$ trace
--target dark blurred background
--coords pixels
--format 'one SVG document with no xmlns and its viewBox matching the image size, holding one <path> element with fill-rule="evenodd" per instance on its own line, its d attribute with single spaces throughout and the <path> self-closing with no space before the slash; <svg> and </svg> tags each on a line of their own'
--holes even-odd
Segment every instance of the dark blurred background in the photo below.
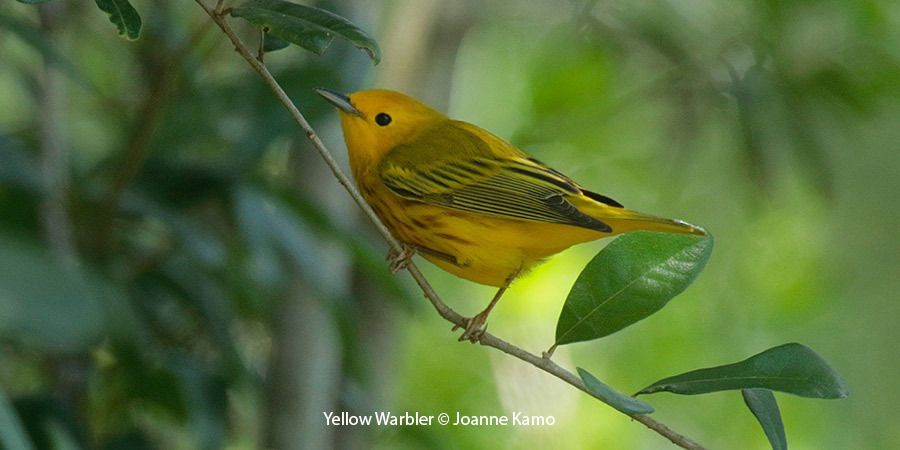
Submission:
<svg viewBox="0 0 900 450">
<path fill-rule="evenodd" d="M 404 275 L 390 276 L 383 260 L 387 247 L 354 207 L 282 107 L 193 2 L 133 1 L 145 21 L 141 40 L 125 42 L 92 2 L 54 0 L 38 7 L 9 1 L 0 6 L 0 436 L 7 446 L 57 449 L 450 448 L 662 448 L 669 444 L 641 426 L 530 366 L 483 347 L 460 344 Z M 676 372 L 735 361 L 782 342 L 801 341 L 824 355 L 847 380 L 852 395 L 843 401 L 817 401 L 778 394 L 791 449 L 888 449 L 900 445 L 896 419 L 900 302 L 900 203 L 900 4 L 890 0 L 591 1 L 587 2 L 386 0 L 315 3 L 352 19 L 381 43 L 384 60 L 377 68 L 349 44 L 336 41 L 322 58 L 292 47 L 266 56 L 273 72 L 342 162 L 346 157 L 335 112 L 311 90 L 320 85 L 347 92 L 376 86 L 398 89 L 502 136 L 589 187 L 636 209 L 701 223 L 717 237 L 713 258 L 697 282 L 662 312 L 605 340 L 562 347 L 554 356 L 563 366 L 587 368 L 621 391 L 630 392 Z M 515 285 L 491 316 L 491 331 L 536 353 L 550 345 L 563 299 L 579 271 L 604 242 L 567 250 Z M 767 448 L 765 438 L 735 392 L 694 397 L 652 396 L 657 418 L 712 448 Z M 372 411 L 555 415 L 556 426 L 535 428 L 325 427 L 322 411 Z M 483 308 L 492 291 L 427 267 L 425 272 L 452 307 L 469 316 Z M 248 25 L 234 22 L 252 46 L 257 38 Z"/>
</svg>

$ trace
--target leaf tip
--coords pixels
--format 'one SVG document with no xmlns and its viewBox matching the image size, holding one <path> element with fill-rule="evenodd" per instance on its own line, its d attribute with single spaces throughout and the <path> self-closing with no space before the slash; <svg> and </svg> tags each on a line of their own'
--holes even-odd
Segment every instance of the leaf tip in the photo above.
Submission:
<svg viewBox="0 0 900 450">
<path fill-rule="evenodd" d="M 372 61 L 373 65 L 377 66 L 381 61 L 381 54 L 380 50 L 376 47 L 376 48 L 363 47 L 362 49 Z"/>
<path fill-rule="evenodd" d="M 650 414 L 656 410 L 651 405 L 643 401 L 616 391 L 602 382 L 585 369 L 577 367 L 577 371 L 588 392 L 598 399 L 617 410 L 626 414 L 635 415 Z"/>
<path fill-rule="evenodd" d="M 838 378 L 836 381 L 837 383 L 837 390 L 834 397 L 836 399 L 840 399 L 847 398 L 850 394 L 849 389 L 843 379 Z"/>
<path fill-rule="evenodd" d="M 373 65 L 377 66 L 380 62 L 380 57 L 376 57 L 373 52 L 366 50 L 368 51 L 366 51 L 368 55 L 373 62 Z"/>
<path fill-rule="evenodd" d="M 118 34 L 127 40 L 132 41 L 139 39 L 142 28 L 142 19 L 136 9 L 130 4 L 128 0 L 94 0 L 99 9 L 107 14 L 110 21 L 116 26 Z"/>
</svg>

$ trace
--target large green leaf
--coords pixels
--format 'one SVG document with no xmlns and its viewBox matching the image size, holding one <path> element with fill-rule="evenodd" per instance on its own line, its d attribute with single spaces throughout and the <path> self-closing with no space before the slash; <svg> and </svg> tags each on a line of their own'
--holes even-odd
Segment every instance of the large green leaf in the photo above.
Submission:
<svg viewBox="0 0 900 450">
<path fill-rule="evenodd" d="M 233 9 L 230 15 L 242 18 L 256 25 L 267 29 L 269 34 L 293 43 L 316 54 L 322 54 L 336 35 L 366 52 L 376 65 L 381 60 L 380 49 L 376 41 L 366 33 L 346 19 L 326 10 L 279 0 L 252 0 Z"/>
<path fill-rule="evenodd" d="M 760 388 L 786 392 L 805 397 L 824 398 L 842 398 L 848 395 L 846 386 L 837 373 L 822 357 L 806 346 L 795 343 L 789 343 L 765 351 L 737 363 L 696 370 L 660 380 L 641 390 L 637 394 L 646 394 L 664 391 L 687 395 L 700 394 L 725 390 Z"/>
<path fill-rule="evenodd" d="M 689 286 L 703 268 L 710 255 L 713 245 L 713 238 L 688 235 L 648 232 L 638 232 L 621 236 L 607 246 L 589 262 L 576 281 L 564 305 L 557 324 L 556 345 L 599 338 L 620 330 L 658 311 L 671 299 Z"/>
<path fill-rule="evenodd" d="M 654 408 L 647 403 L 614 390 L 587 371 L 581 368 L 577 368 L 579 375 L 587 388 L 592 394 L 605 403 L 622 412 L 628 414 L 648 414 L 653 412 Z"/>
<path fill-rule="evenodd" d="M 103 11 L 109 15 L 109 19 L 117 28 L 119 34 L 129 40 L 134 40 L 139 39 L 142 25 L 142 21 L 139 14 L 129 2 L 128 0 L 95 0 L 98 7 Z"/>
<path fill-rule="evenodd" d="M 763 429 L 773 449 L 774 450 L 787 450 L 787 442 L 784 428 L 777 402 L 771 390 L 754 388 L 752 389 L 742 389 L 742 395 L 746 405 L 751 411 Z"/>
</svg>

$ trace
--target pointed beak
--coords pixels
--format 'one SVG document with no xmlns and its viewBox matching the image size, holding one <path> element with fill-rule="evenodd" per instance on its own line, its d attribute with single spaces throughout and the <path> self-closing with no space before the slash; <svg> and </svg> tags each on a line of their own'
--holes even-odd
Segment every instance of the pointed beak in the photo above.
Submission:
<svg viewBox="0 0 900 450">
<path fill-rule="evenodd" d="M 348 96 L 325 88 L 318 88 L 314 90 L 325 99 L 343 112 L 349 114 L 354 115 L 359 117 L 363 117 L 363 115 L 351 102 Z"/>
</svg>

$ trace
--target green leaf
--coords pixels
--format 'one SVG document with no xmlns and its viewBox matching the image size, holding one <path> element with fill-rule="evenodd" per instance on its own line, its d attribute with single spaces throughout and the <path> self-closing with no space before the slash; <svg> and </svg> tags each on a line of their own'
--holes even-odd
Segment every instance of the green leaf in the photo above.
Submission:
<svg viewBox="0 0 900 450">
<path fill-rule="evenodd" d="M 8 399 L 1 386 L 0 389 L 0 448 L 30 450 L 34 448 L 15 409 Z"/>
<path fill-rule="evenodd" d="M 587 371 L 581 368 L 577 368 L 579 375 L 587 388 L 594 396 L 617 410 L 629 415 L 636 414 L 648 414 L 653 412 L 654 408 L 647 403 L 614 390 L 602 382 Z"/>
<path fill-rule="evenodd" d="M 116 25 L 119 34 L 129 40 L 137 40 L 140 36 L 142 22 L 139 14 L 127 0 L 95 0 L 98 7 L 109 15 L 110 22 Z"/>
<path fill-rule="evenodd" d="M 765 351 L 740 362 L 716 367 L 700 369 L 660 380 L 639 391 L 637 395 L 666 391 L 678 394 L 691 395 L 727 390 L 753 388 L 761 388 L 785 392 L 806 397 L 834 399 L 846 397 L 848 393 L 846 386 L 837 373 L 822 357 L 806 346 L 795 343 L 789 343 Z"/>
<path fill-rule="evenodd" d="M 37 4 L 44 3 L 49 1 L 51 0 L 17 0 L 18 2 L 28 4 Z"/>
<path fill-rule="evenodd" d="M 637 232 L 621 236 L 607 246 L 591 260 L 579 276 L 570 292 L 561 312 L 556 328 L 556 345 L 594 339 L 611 334 L 645 318 L 659 310 L 670 300 L 689 286 L 703 268 L 711 253 L 713 245 L 713 238 L 688 235 L 649 232 Z"/>
<path fill-rule="evenodd" d="M 775 397 L 771 390 L 754 388 L 752 389 L 742 389 L 742 395 L 745 403 L 762 427 L 771 445 L 773 450 L 788 450 L 785 432 L 779 409 Z"/>
<path fill-rule="evenodd" d="M 287 41 L 272 35 L 267 33 L 264 34 L 263 49 L 266 53 L 280 50 L 289 46 L 290 42 Z"/>
<path fill-rule="evenodd" d="M 281 0 L 252 0 L 232 10 L 231 16 L 239 17 L 267 30 L 270 34 L 300 46 L 314 53 L 321 55 L 329 45 L 335 36 L 345 39 L 357 47 L 365 51 L 376 65 L 380 60 L 380 48 L 374 39 L 343 17 L 322 9 L 296 4 Z"/>
</svg>

